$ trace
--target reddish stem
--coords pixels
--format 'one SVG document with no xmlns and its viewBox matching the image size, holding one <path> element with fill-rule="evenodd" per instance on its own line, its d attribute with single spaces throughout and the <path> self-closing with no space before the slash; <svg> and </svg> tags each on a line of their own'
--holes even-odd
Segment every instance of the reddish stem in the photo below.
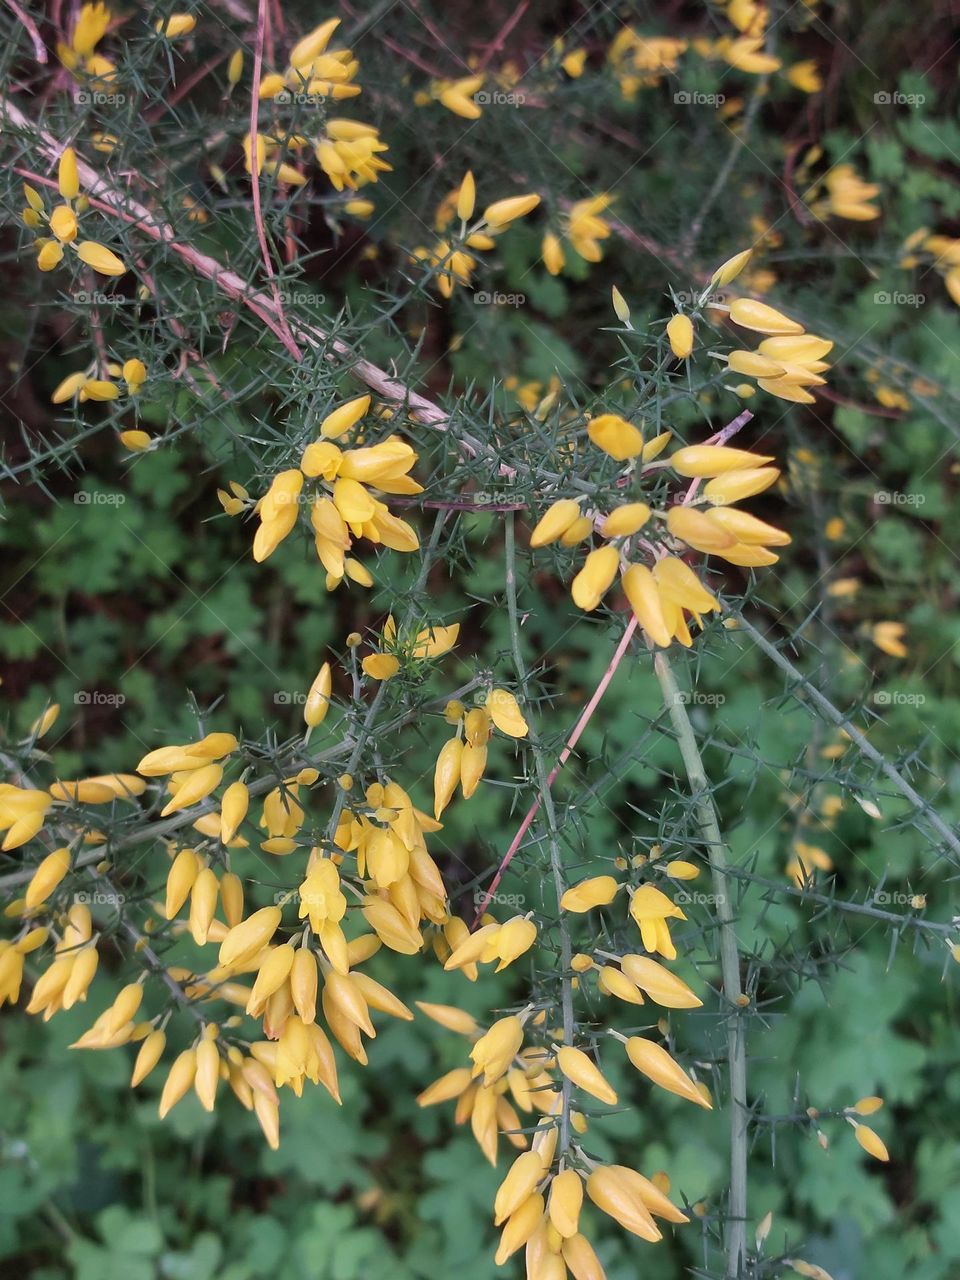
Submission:
<svg viewBox="0 0 960 1280">
<path fill-rule="evenodd" d="M 560 754 L 557 764 L 547 778 L 547 788 L 549 789 L 575 748 L 619 666 L 626 652 L 638 624 L 635 616 L 631 615 L 629 622 L 608 666 Z M 477 911 L 472 927 L 476 928 L 494 895 L 507 869 L 520 846 L 542 803 L 542 796 L 538 796 L 531 805 L 509 847 Z"/>
</svg>

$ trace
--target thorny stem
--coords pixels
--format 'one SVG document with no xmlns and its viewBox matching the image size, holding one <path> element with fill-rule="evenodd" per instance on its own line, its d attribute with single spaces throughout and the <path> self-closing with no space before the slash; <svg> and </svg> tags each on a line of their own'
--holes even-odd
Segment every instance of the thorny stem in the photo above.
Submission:
<svg viewBox="0 0 960 1280">
<path fill-rule="evenodd" d="M 746 1040 L 742 1012 L 742 991 L 739 954 L 728 882 L 727 856 L 703 763 L 682 695 L 665 651 L 655 653 L 654 667 L 674 729 L 694 801 L 696 819 L 708 851 L 717 906 L 723 996 L 728 1006 L 727 1036 L 730 1100 L 730 1186 L 726 1240 L 727 1263 L 726 1274 L 729 1280 L 738 1280 L 746 1255 L 747 1177 L 748 1131 Z"/>
<path fill-rule="evenodd" d="M 832 725 L 844 732 L 864 757 L 877 767 L 894 786 L 924 817 L 929 825 L 953 852 L 960 858 L 960 839 L 935 810 L 885 756 L 873 746 L 859 729 L 772 643 L 740 613 L 735 613 L 738 625 L 777 666 L 799 686 L 790 692 L 799 702 L 805 700 L 799 689 Z"/>
<path fill-rule="evenodd" d="M 565 889 L 555 807 L 550 786 L 551 782 L 535 727 L 530 735 L 530 746 L 534 759 L 539 790 L 547 821 L 551 867 L 556 899 L 561 959 L 561 1001 L 564 1044 L 573 1046 L 575 1029 L 571 979 L 572 971 L 572 944 L 560 902 Z M 509 511 L 505 523 L 505 583 L 512 651 L 516 671 L 528 715 L 530 702 L 528 673 L 522 652 L 516 582 L 515 515 Z M 562 1087 L 562 1104 L 559 1148 L 561 1156 L 569 1150 L 572 1083 L 565 1077 Z"/>
</svg>

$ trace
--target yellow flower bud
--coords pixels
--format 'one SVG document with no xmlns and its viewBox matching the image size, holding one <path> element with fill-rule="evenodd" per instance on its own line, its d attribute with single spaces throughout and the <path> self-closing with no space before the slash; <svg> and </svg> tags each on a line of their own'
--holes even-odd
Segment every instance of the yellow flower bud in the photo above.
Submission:
<svg viewBox="0 0 960 1280">
<path fill-rule="evenodd" d="M 71 860 L 69 849 L 65 847 L 56 850 L 45 857 L 34 872 L 25 892 L 25 905 L 28 910 L 32 910 L 44 903 L 54 891 L 66 875 L 70 868 Z"/>
<path fill-rule="evenodd" d="M 220 820 L 220 839 L 223 844 L 229 844 L 234 838 L 247 813 L 249 804 L 249 792 L 247 786 L 241 781 L 236 781 L 227 787 L 222 798 Z"/>
<path fill-rule="evenodd" d="M 164 1085 L 159 1106 L 159 1115 L 162 1120 L 177 1103 L 183 1098 L 193 1084 L 197 1067 L 197 1057 L 195 1049 L 188 1049 L 179 1054 L 171 1068 Z"/>
<path fill-rule="evenodd" d="M 730 307 L 730 318 L 735 324 L 748 329 L 770 335 L 803 335 L 803 326 L 764 303 L 750 299 L 736 299 Z"/>
<path fill-rule="evenodd" d="M 332 672 L 329 662 L 322 665 L 308 693 L 304 708 L 304 719 L 307 726 L 311 728 L 316 727 L 322 723 L 329 709 L 332 686 Z"/>
<path fill-rule="evenodd" d="M 565 1045 L 557 1051 L 557 1064 L 561 1072 L 576 1085 L 600 1100 L 610 1105 L 617 1104 L 617 1095 L 592 1060 L 581 1050 Z"/>
<path fill-rule="evenodd" d="M 580 571 L 575 577 L 571 586 L 571 593 L 575 604 L 586 612 L 596 609 L 615 578 L 619 567 L 619 553 L 615 547 L 607 546 L 593 550 L 589 553 Z"/>
<path fill-rule="evenodd" d="M 694 326 L 689 316 L 682 314 L 677 314 L 667 324 L 666 333 L 673 355 L 679 359 L 686 359 L 691 355 L 694 344 Z"/>
<path fill-rule="evenodd" d="M 457 203 L 457 216 L 463 221 L 469 221 L 474 211 L 476 199 L 476 189 L 475 182 L 472 172 L 468 171 L 462 181 L 458 192 Z"/>
<path fill-rule="evenodd" d="M 604 875 L 585 880 L 565 891 L 560 900 L 561 909 L 576 913 L 584 913 L 598 906 L 605 906 L 612 902 L 619 888 L 618 882 L 612 876 Z"/>
<path fill-rule="evenodd" d="M 606 414 L 593 418 L 587 425 L 588 435 L 592 442 L 617 461 L 626 461 L 638 456 L 644 448 L 644 442 L 642 434 L 638 428 L 616 414 Z"/>
<path fill-rule="evenodd" d="M 134 1066 L 130 1084 L 131 1089 L 138 1086 L 156 1066 L 162 1055 L 166 1042 L 166 1036 L 163 1030 L 155 1029 L 142 1041 Z"/>
<path fill-rule="evenodd" d="M 526 215 L 539 205 L 540 197 L 537 193 L 512 197 L 495 202 L 486 208 L 483 215 L 483 220 L 493 228 L 497 230 L 508 225 L 513 221 Z"/>
<path fill-rule="evenodd" d="M 536 525 L 530 539 L 530 547 L 540 547 L 558 540 L 581 515 L 579 502 L 572 499 L 560 499 L 551 505 Z"/>
<path fill-rule="evenodd" d="M 745 468 L 760 467 L 774 460 L 771 456 L 756 455 L 748 451 L 719 445 L 701 445 L 681 448 L 671 455 L 670 465 L 679 474 L 688 478 L 701 477 L 714 477 Z"/>
<path fill-rule="evenodd" d="M 124 263 L 110 250 L 97 242 L 91 241 L 82 241 L 77 246 L 77 252 L 80 259 L 87 265 L 100 274 L 108 276 L 118 276 L 124 274 L 127 269 Z"/>
<path fill-rule="evenodd" d="M 634 1067 L 660 1087 L 707 1109 L 711 1109 L 711 1104 L 699 1091 L 696 1084 L 662 1046 L 641 1037 L 634 1036 L 628 1039 L 625 1047 L 629 1058 Z"/>
</svg>

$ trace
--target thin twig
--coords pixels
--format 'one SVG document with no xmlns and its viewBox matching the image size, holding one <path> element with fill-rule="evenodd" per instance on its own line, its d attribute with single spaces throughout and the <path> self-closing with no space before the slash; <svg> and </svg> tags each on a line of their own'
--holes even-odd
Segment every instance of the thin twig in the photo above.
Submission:
<svg viewBox="0 0 960 1280">
<path fill-rule="evenodd" d="M 870 743 L 861 731 L 772 643 L 751 623 L 742 614 L 729 611 L 737 620 L 739 628 L 745 631 L 768 657 L 797 684 L 790 692 L 799 701 L 804 701 L 797 688 L 804 690 L 808 698 L 830 723 L 842 730 L 857 749 L 882 773 L 925 819 L 945 844 L 960 858 L 960 838 L 894 765 Z"/>
</svg>

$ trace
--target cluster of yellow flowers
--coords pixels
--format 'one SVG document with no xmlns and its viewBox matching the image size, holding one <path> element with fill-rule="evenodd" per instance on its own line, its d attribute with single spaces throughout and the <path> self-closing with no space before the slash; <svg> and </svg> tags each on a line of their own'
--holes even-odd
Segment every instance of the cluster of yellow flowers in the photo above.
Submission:
<svg viewBox="0 0 960 1280">
<path fill-rule="evenodd" d="M 544 236 L 541 248 L 542 259 L 549 273 L 555 276 L 560 274 L 566 264 L 562 240 L 567 239 L 572 249 L 585 260 L 594 264 L 602 259 L 602 242 L 611 235 L 611 225 L 601 216 L 612 202 L 613 197 L 605 192 L 595 196 L 583 199 L 574 203 L 568 211 L 559 234 L 549 230 Z"/>
<path fill-rule="evenodd" d="M 371 398 L 367 395 L 350 400 L 330 412 L 321 423 L 319 438 L 305 448 L 299 466 L 277 473 L 264 497 L 253 503 L 244 487 L 232 482 L 230 491 L 218 489 L 219 500 L 229 516 L 239 515 L 248 509 L 254 511 L 260 520 L 253 546 L 254 560 L 265 561 L 297 525 L 300 506 L 308 506 L 317 555 L 327 573 L 326 588 L 333 591 L 345 577 L 367 588 L 374 579 L 360 562 L 348 554 L 356 537 L 402 552 L 415 552 L 419 546 L 417 534 L 409 524 L 398 517 L 371 490 L 394 495 L 416 495 L 423 488 L 408 475 L 418 456 L 411 446 L 394 434 L 374 445 L 343 449 L 334 443 L 358 425 L 370 408 Z"/>
<path fill-rule="evenodd" d="M 494 726 L 511 738 L 522 738 L 528 735 L 528 727 L 514 695 L 505 689 L 492 689 L 486 698 L 485 705 L 468 710 L 457 700 L 449 702 L 444 712 L 447 722 L 456 726 L 456 734 L 444 744 L 437 758 L 434 775 L 434 797 L 435 817 L 439 818 L 459 786 L 464 799 L 470 799 L 483 777 L 487 762 L 488 745 Z"/>
<path fill-rule="evenodd" d="M 809 94 L 819 93 L 823 84 L 815 59 L 807 59 L 784 68 L 783 60 L 767 49 L 767 31 L 771 8 L 760 0 L 727 0 L 724 15 L 734 29 L 712 40 L 705 38 L 688 39 L 665 36 L 642 35 L 631 26 L 623 26 L 609 47 L 607 57 L 625 100 L 632 101 L 640 90 L 657 86 L 668 76 L 676 76 L 680 70 L 680 58 L 690 50 L 703 59 L 721 59 L 730 66 L 749 75 L 766 76 L 782 71 L 786 80 L 791 86 Z"/>
<path fill-rule="evenodd" d="M 648 1179 L 626 1166 L 600 1164 L 586 1155 L 568 1130 L 579 1136 L 587 1132 L 589 1122 L 582 1110 L 564 1102 L 566 1091 L 576 1089 L 590 1099 L 615 1107 L 619 1098 L 589 1051 L 564 1041 L 563 1031 L 550 1028 L 546 1012 L 529 1006 L 484 1028 L 469 1014 L 457 1007 L 420 1003 L 419 1008 L 440 1025 L 468 1038 L 470 1066 L 456 1067 L 429 1086 L 417 1099 L 423 1107 L 456 1100 L 455 1122 L 469 1125 L 487 1160 L 496 1165 L 499 1131 L 520 1151 L 499 1188 L 494 1205 L 495 1225 L 503 1228 L 495 1262 L 500 1265 L 523 1247 L 528 1278 L 571 1272 L 580 1280 L 602 1280 L 604 1270 L 579 1226 L 584 1195 L 625 1229 L 651 1243 L 663 1238 L 656 1219 L 679 1224 L 689 1220 L 668 1198 L 669 1182 L 662 1173 Z M 598 959 L 583 953 L 572 958 L 578 986 L 588 972 L 595 972 L 598 991 L 632 1005 L 643 1004 L 646 997 L 668 1009 L 695 1008 L 702 1003 L 682 980 L 649 956 L 598 954 Z M 561 901 L 562 911 L 579 914 L 610 905 L 622 887 L 629 889 L 631 914 L 646 949 L 675 957 L 665 920 L 683 912 L 651 882 L 629 887 L 606 875 L 587 879 L 567 890 Z M 604 1034 L 622 1044 L 632 1067 L 654 1084 L 703 1108 L 713 1106 L 705 1085 L 691 1077 L 663 1045 L 642 1036 L 626 1037 L 607 1026 Z M 508 957 L 533 942 L 520 917 L 504 926 L 486 922 L 447 959 L 446 968 L 463 968 L 504 945 L 503 934 L 510 930 Z M 693 865 L 676 861 L 668 870 L 676 879 L 697 874 Z M 541 1114 L 529 1142 L 523 1115 Z"/>
<path fill-rule="evenodd" d="M 906 269 L 912 269 L 922 261 L 929 261 L 937 272 L 941 275 L 948 293 L 955 304 L 960 306 L 960 239 L 940 234 L 931 234 L 927 228 L 920 228 L 909 236 L 904 245 L 904 255 L 899 265 Z"/>
<path fill-rule="evenodd" d="M 880 195 L 881 189 L 878 184 L 863 182 L 852 164 L 844 163 L 833 167 L 804 194 L 813 214 L 821 218 L 836 217 L 852 221 L 872 221 L 880 216 L 880 209 L 870 202 Z M 822 186 L 823 196 L 818 199 Z"/>
<path fill-rule="evenodd" d="M 280 128 L 257 135 L 254 147 L 248 132 L 244 140 L 247 173 L 272 173 L 280 182 L 300 186 L 308 181 L 305 173 L 286 158 L 310 151 L 336 190 L 352 190 L 377 181 L 379 174 L 392 168 L 381 156 L 388 149 L 373 126 L 346 118 L 323 118 L 323 133 L 305 135 Z M 327 19 L 292 47 L 286 71 L 267 74 L 258 86 L 259 97 L 280 106 L 353 98 L 361 93 L 361 86 L 353 82 L 360 65 L 349 49 L 329 50 L 329 43 L 341 19 Z M 357 206 L 346 211 L 366 215 L 366 202 L 357 202 Z"/>
<path fill-rule="evenodd" d="M 450 298 L 457 284 L 468 286 L 477 263 L 474 253 L 490 251 L 495 248 L 497 236 L 518 219 L 524 217 L 541 203 L 537 194 L 509 197 L 488 205 L 479 219 L 468 227 L 474 215 L 476 200 L 476 184 L 472 172 L 468 171 L 458 187 L 448 194 L 436 211 L 435 226 L 440 233 L 446 231 L 456 217 L 460 222 L 459 234 L 453 244 L 450 237 L 438 241 L 432 248 L 418 247 L 412 251 L 412 261 L 425 263 L 435 276 L 437 287 L 443 297 Z"/>
<path fill-rule="evenodd" d="M 38 268 L 45 272 L 54 270 L 62 261 L 66 247 L 72 248 L 80 260 L 99 274 L 110 277 L 123 275 L 127 268 L 121 259 L 108 248 L 97 241 L 77 239 L 79 228 L 78 216 L 89 208 L 87 198 L 81 195 L 76 154 L 73 148 L 67 147 L 61 154 L 58 166 L 58 188 L 63 201 L 48 213 L 43 196 L 27 183 L 23 188 L 26 204 L 21 216 L 24 224 L 29 230 L 39 231 L 46 225 L 52 235 L 38 235 L 35 241 Z"/>
<path fill-rule="evenodd" d="M 79 80 L 83 80 L 99 91 L 107 90 L 117 79 L 116 63 L 97 51 L 97 47 L 107 32 L 113 17 L 107 5 L 98 0 L 94 3 L 85 3 L 80 8 L 67 42 L 57 41 L 57 54 L 63 66 Z M 188 13 L 174 13 L 155 22 L 154 29 L 169 41 L 190 34 L 196 26 L 196 17 Z"/>
</svg>

